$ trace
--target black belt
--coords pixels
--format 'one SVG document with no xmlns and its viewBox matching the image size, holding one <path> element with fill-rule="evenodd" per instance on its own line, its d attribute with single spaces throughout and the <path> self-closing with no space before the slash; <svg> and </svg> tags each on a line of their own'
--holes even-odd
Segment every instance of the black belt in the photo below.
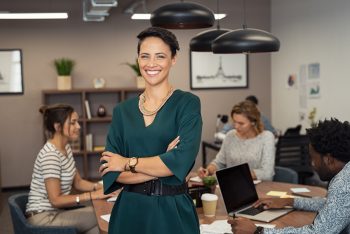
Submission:
<svg viewBox="0 0 350 234">
<path fill-rule="evenodd" d="M 164 184 L 159 180 L 153 180 L 146 182 L 137 184 L 129 185 L 125 185 L 124 187 L 124 191 L 137 193 L 144 194 L 150 196 L 161 196 L 178 195 L 188 193 L 187 183 L 184 183 L 180 185 L 172 185 Z"/>
</svg>

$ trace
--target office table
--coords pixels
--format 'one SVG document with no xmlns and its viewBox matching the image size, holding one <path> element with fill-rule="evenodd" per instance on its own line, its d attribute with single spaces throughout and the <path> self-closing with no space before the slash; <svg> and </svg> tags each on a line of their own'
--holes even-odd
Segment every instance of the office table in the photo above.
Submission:
<svg viewBox="0 0 350 234">
<path fill-rule="evenodd" d="M 326 189 L 320 187 L 304 185 L 292 184 L 268 181 L 264 181 L 259 184 L 255 185 L 260 198 L 265 197 L 269 197 L 265 194 L 271 190 L 278 191 L 284 191 L 289 193 L 287 194 L 291 194 L 290 188 L 300 187 L 307 188 L 312 192 L 304 193 L 310 196 L 318 196 L 325 197 L 327 192 Z M 293 226 L 297 227 L 305 225 L 312 223 L 316 215 L 316 212 L 311 212 L 295 210 L 271 222 L 271 224 L 276 224 L 276 227 L 279 228 L 289 226 Z M 93 200 L 93 205 L 101 234 L 104 234 L 108 232 L 108 222 L 107 222 L 101 218 L 101 215 L 110 214 L 114 204 L 114 202 L 108 202 L 105 200 Z M 224 203 L 219 189 L 216 189 L 216 193 L 219 195 L 219 199 L 217 207 L 216 216 L 211 218 L 205 217 L 203 214 L 203 208 L 197 208 L 197 213 L 201 224 L 209 224 L 216 220 L 223 220 L 228 219 L 227 213 L 225 209 Z M 256 223 L 260 222 L 254 221 Z"/>
<path fill-rule="evenodd" d="M 221 143 L 216 143 L 213 141 L 202 141 L 202 167 L 204 167 L 205 169 L 207 162 L 207 148 L 209 148 L 216 151 L 219 151 L 221 147 Z"/>
</svg>

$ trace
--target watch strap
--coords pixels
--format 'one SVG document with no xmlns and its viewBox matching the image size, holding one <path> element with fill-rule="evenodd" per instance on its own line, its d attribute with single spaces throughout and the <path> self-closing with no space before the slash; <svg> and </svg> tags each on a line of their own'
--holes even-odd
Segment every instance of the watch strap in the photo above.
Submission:
<svg viewBox="0 0 350 234">
<path fill-rule="evenodd" d="M 133 158 L 129 159 L 129 164 L 128 162 L 129 170 L 133 173 L 137 173 L 136 168 L 137 163 L 138 165 L 138 158 L 136 157 L 131 157 Z M 130 164 L 131 160 L 136 160 L 136 163 L 132 165 Z"/>
</svg>

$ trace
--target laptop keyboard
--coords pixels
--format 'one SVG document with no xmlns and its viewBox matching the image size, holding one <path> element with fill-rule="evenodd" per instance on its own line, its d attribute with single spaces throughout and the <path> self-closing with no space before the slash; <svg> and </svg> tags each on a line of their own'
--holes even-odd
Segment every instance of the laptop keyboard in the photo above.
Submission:
<svg viewBox="0 0 350 234">
<path fill-rule="evenodd" d="M 254 216 L 266 210 L 263 209 L 263 207 L 261 207 L 253 208 L 255 207 L 251 207 L 247 209 L 239 212 L 241 214 L 249 215 Z"/>
</svg>

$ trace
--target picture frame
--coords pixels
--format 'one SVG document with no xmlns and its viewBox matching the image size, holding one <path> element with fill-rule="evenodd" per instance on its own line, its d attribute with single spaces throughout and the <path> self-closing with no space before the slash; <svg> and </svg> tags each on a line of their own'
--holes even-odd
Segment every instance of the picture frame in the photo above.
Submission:
<svg viewBox="0 0 350 234">
<path fill-rule="evenodd" d="M 0 95 L 4 95 L 11 94 L 20 95 L 24 93 L 23 77 L 22 60 L 22 49 L 0 49 Z"/>
<path fill-rule="evenodd" d="M 244 54 L 214 54 L 211 52 L 198 52 L 190 51 L 190 86 L 191 90 L 206 89 L 237 89 L 248 88 L 248 55 Z"/>
</svg>

